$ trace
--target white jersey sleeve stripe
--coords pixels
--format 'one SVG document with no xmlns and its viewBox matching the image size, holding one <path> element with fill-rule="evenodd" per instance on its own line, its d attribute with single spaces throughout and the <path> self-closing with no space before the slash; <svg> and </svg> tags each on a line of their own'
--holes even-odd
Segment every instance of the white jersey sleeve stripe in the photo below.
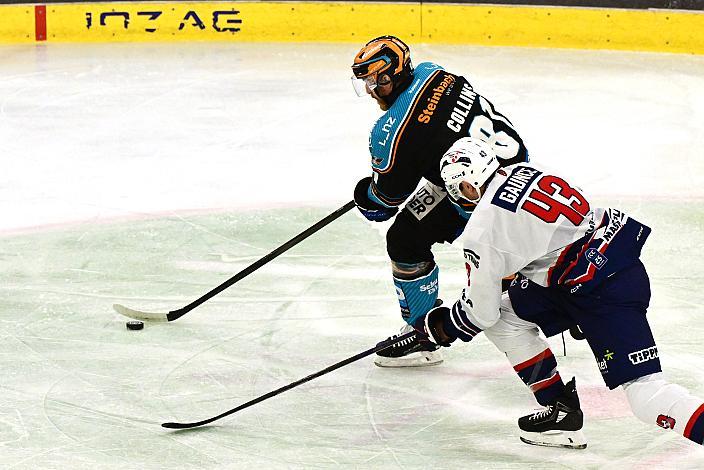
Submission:
<svg viewBox="0 0 704 470">
<path fill-rule="evenodd" d="M 466 313 L 462 307 L 459 301 L 453 305 L 452 312 L 452 320 L 456 327 L 461 330 L 473 336 L 477 335 L 482 330 L 474 325 L 468 318 Z"/>
</svg>

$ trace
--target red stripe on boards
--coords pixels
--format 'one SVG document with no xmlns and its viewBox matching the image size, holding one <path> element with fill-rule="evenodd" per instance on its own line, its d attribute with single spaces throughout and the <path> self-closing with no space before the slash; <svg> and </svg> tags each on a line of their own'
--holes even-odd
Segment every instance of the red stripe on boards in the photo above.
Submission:
<svg viewBox="0 0 704 470">
<path fill-rule="evenodd" d="M 36 41 L 45 41 L 47 36 L 46 35 L 47 30 L 46 15 L 46 5 L 35 5 L 35 35 Z"/>
</svg>

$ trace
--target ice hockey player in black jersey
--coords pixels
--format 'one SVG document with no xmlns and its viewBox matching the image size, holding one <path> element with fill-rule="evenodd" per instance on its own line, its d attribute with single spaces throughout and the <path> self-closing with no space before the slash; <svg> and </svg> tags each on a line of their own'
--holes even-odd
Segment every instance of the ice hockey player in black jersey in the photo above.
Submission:
<svg viewBox="0 0 704 470">
<path fill-rule="evenodd" d="M 495 109 L 491 102 L 476 92 L 466 78 L 446 71 L 441 66 L 428 62 L 412 65 L 409 48 L 404 42 L 394 36 L 382 36 L 369 41 L 356 55 L 352 66 L 354 87 L 359 96 L 371 95 L 385 112 L 374 125 L 369 138 L 369 149 L 371 156 L 372 176 L 363 178 L 355 188 L 354 199 L 359 210 L 370 221 L 386 221 L 396 216 L 386 236 L 388 254 L 391 260 L 393 278 L 403 317 L 407 324 L 402 333 L 435 305 L 438 295 L 438 270 L 431 248 L 435 243 L 452 242 L 462 231 L 475 205 L 454 203 L 448 199 L 439 171 L 439 162 L 445 151 L 458 139 L 469 136 L 481 139 L 490 144 L 500 158 L 501 166 L 528 161 L 528 154 L 525 145 L 509 120 Z M 427 341 L 410 340 L 377 356 L 376 365 L 391 367 L 433 365 L 443 361 L 436 346 Z"/>
<path fill-rule="evenodd" d="M 507 358 L 520 378 L 545 409 L 518 419 L 522 440 L 530 444 L 584 449 L 587 443 L 582 431 L 583 416 L 574 380 L 563 384 L 556 359 L 539 329 L 549 338 L 578 324 L 592 351 L 605 384 L 611 389 L 622 387 L 635 416 L 646 423 L 674 431 L 699 444 L 704 444 L 704 400 L 691 394 L 683 387 L 668 382 L 662 372 L 657 347 L 646 316 L 650 300 L 650 281 L 639 255 L 652 229 L 615 208 L 594 206 L 579 188 L 552 170 L 528 162 L 501 168 L 491 147 L 481 140 L 464 137 L 453 145 L 441 162 L 441 173 L 450 196 L 477 204 L 460 241 L 464 252 L 468 281 L 457 301 L 450 305 L 433 308 L 415 323 L 416 329 L 436 344 L 448 346 L 458 338 L 466 342 L 482 332 Z M 498 286 L 499 280 L 511 273 L 519 273 L 504 295 Z"/>
</svg>

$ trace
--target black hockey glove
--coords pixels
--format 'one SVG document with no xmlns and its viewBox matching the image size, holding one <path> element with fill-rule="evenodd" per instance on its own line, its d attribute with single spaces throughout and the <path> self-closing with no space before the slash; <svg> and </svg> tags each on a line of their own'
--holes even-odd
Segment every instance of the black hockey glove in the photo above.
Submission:
<svg viewBox="0 0 704 470">
<path fill-rule="evenodd" d="M 419 333 L 435 344 L 441 346 L 448 347 L 458 338 L 450 336 L 445 333 L 444 325 L 446 321 L 450 321 L 450 309 L 444 306 L 440 306 L 432 309 L 425 315 L 416 320 L 413 326 Z"/>
<path fill-rule="evenodd" d="M 371 200 L 368 195 L 369 188 L 372 181 L 372 177 L 365 177 L 358 182 L 354 191 L 354 202 L 359 210 L 366 219 L 376 222 L 380 222 L 388 220 L 394 216 L 398 211 L 398 207 L 385 207 Z"/>
<path fill-rule="evenodd" d="M 470 342 L 482 329 L 473 324 L 461 311 L 461 307 L 458 300 L 452 308 L 458 310 L 457 318 L 462 324 L 459 329 L 454 323 L 452 319 L 452 309 L 443 306 L 436 307 L 430 310 L 425 316 L 418 319 L 414 324 L 414 328 L 423 334 L 427 336 L 429 340 L 438 345 L 447 347 L 458 338 L 464 342 Z"/>
</svg>

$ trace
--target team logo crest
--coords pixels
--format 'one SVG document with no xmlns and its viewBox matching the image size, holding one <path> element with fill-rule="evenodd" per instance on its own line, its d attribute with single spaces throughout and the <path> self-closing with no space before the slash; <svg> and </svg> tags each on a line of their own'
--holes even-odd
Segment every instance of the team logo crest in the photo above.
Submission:
<svg viewBox="0 0 704 470">
<path fill-rule="evenodd" d="M 674 429 L 675 423 L 676 425 L 676 421 L 675 419 L 671 417 L 666 415 L 661 414 L 657 417 L 656 424 L 659 426 L 665 429 Z"/>
<path fill-rule="evenodd" d="M 608 262 L 608 258 L 601 253 L 595 248 L 590 248 L 586 251 L 585 256 L 589 262 L 595 266 L 599 270 Z"/>
</svg>

